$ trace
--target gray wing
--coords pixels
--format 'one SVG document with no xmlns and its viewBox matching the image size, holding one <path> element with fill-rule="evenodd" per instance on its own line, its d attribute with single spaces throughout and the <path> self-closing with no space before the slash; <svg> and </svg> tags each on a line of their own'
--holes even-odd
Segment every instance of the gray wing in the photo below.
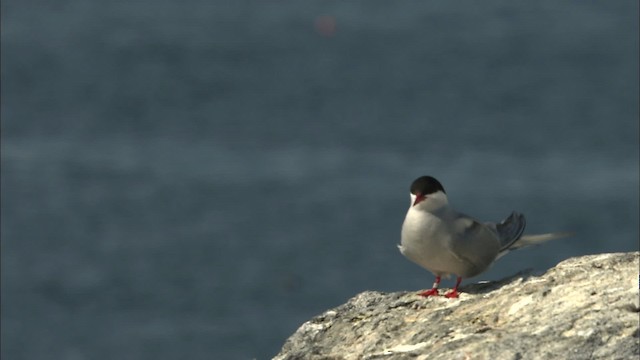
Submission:
<svg viewBox="0 0 640 360">
<path fill-rule="evenodd" d="M 458 273 L 464 277 L 469 277 L 477 275 L 487 269 L 496 258 L 500 250 L 501 244 L 496 230 L 465 215 L 460 214 L 458 218 L 453 221 L 453 232 L 455 235 L 450 244 L 450 249 L 454 255 L 465 263 L 464 273 Z"/>
<path fill-rule="evenodd" d="M 503 252 L 510 248 L 523 234 L 526 226 L 526 221 L 524 215 L 516 212 L 512 212 L 511 215 L 498 224 L 487 223 L 488 226 L 494 228 L 500 241 L 500 251 Z"/>
</svg>

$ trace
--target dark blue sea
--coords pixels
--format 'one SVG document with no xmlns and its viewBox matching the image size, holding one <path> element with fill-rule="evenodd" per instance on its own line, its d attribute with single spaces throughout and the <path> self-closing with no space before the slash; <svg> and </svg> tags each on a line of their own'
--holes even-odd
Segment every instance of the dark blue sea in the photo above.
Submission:
<svg viewBox="0 0 640 360">
<path fill-rule="evenodd" d="M 454 207 L 483 221 L 500 220 L 516 209 L 528 217 L 528 232 L 575 231 L 574 237 L 515 252 L 499 260 L 490 271 L 463 283 L 501 278 L 529 268 L 540 272 L 571 256 L 638 250 L 639 186 L 638 117 L 638 1 L 431 1 L 402 3 L 372 0 L 346 1 L 182 1 L 8 0 L 2 2 L 1 213 L 2 359 L 38 359 L 269 359 L 302 322 L 365 290 L 414 291 L 430 287 L 434 276 L 403 258 L 395 247 L 409 200 L 409 184 L 420 175 L 433 175 L 442 182 Z"/>
</svg>

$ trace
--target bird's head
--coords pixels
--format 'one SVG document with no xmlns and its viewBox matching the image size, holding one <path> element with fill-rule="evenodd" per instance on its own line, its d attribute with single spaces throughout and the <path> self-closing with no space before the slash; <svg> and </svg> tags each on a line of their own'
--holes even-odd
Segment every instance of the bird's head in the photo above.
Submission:
<svg viewBox="0 0 640 360">
<path fill-rule="evenodd" d="M 431 212 L 436 211 L 448 205 L 448 199 L 444 189 L 440 182 L 436 179 L 430 176 L 422 176 L 413 181 L 410 189 L 411 203 L 411 207 L 416 210 Z"/>
</svg>

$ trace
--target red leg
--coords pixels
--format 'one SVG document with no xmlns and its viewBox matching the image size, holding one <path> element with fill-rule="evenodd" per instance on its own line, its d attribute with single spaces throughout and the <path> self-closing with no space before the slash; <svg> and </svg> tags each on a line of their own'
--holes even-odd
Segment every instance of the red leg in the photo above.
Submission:
<svg viewBox="0 0 640 360">
<path fill-rule="evenodd" d="M 456 283 L 453 289 L 449 292 L 444 295 L 445 297 L 450 298 L 457 298 L 459 295 L 458 290 L 457 292 L 458 287 L 462 280 L 462 278 L 458 276 L 457 279 Z"/>
<path fill-rule="evenodd" d="M 433 296 L 438 296 L 438 288 L 441 278 L 440 276 L 436 276 L 435 282 L 434 283 L 432 287 L 432 289 L 421 292 L 419 295 L 424 297 Z"/>
</svg>

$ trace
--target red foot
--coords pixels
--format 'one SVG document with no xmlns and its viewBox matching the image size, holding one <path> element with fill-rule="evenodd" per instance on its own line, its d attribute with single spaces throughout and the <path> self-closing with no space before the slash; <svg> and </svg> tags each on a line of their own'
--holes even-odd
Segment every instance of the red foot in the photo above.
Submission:
<svg viewBox="0 0 640 360">
<path fill-rule="evenodd" d="M 458 298 L 459 294 L 457 291 L 457 290 L 454 289 L 444 295 L 445 297 L 450 298 Z"/>
<path fill-rule="evenodd" d="M 462 280 L 462 277 L 458 276 L 456 282 L 456 283 L 452 290 L 444 295 L 445 297 L 450 298 L 458 298 L 459 295 L 457 291 L 458 287 L 460 284 Z"/>
<path fill-rule="evenodd" d="M 439 289 L 433 288 L 429 290 L 427 290 L 418 294 L 419 295 L 424 297 L 433 296 L 437 296 L 439 295 L 438 290 Z"/>
</svg>

